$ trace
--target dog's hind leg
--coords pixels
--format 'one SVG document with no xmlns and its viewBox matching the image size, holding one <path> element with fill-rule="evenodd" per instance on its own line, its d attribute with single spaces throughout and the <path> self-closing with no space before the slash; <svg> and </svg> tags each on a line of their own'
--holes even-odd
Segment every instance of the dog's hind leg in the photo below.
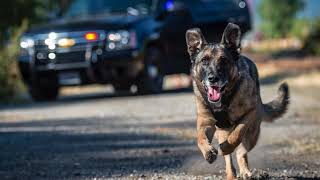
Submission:
<svg viewBox="0 0 320 180">
<path fill-rule="evenodd" d="M 227 180 L 235 180 L 236 178 L 236 171 L 232 161 L 232 157 L 230 153 L 229 155 L 224 155 L 225 162 L 226 168 L 226 170 Z"/>
<path fill-rule="evenodd" d="M 240 177 L 243 179 L 251 179 L 249 178 L 253 175 L 252 174 L 249 169 L 248 161 L 248 157 L 246 148 L 242 145 L 244 144 L 240 144 L 238 147 L 237 152 L 236 150 L 237 162 L 239 167 L 240 173 Z"/>
<path fill-rule="evenodd" d="M 236 151 L 237 160 L 240 171 L 240 177 L 243 179 L 251 179 L 249 178 L 253 175 L 252 174 L 250 171 L 248 161 L 248 157 L 247 153 L 252 149 L 254 148 L 258 140 L 260 132 L 260 123 L 261 122 L 257 121 L 255 123 L 251 125 L 251 126 L 246 133 L 244 138 L 242 142 L 238 147 Z"/>
</svg>

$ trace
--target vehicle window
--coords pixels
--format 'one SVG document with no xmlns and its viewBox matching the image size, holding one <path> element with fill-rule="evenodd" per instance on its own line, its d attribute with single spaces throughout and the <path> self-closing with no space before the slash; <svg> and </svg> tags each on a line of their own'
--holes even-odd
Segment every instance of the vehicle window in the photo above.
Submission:
<svg viewBox="0 0 320 180">
<path fill-rule="evenodd" d="M 151 12 L 150 11 L 152 7 L 152 0 L 120 0 L 122 1 L 116 0 L 74 0 L 71 4 L 70 8 L 67 11 L 64 15 L 64 17 L 75 17 L 80 16 L 97 15 L 101 15 L 113 13 L 125 13 L 133 15 L 147 14 Z"/>
</svg>

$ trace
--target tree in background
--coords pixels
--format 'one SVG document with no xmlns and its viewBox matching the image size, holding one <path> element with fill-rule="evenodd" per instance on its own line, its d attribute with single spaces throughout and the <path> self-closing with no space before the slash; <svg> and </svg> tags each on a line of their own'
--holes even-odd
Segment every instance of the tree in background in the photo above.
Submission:
<svg viewBox="0 0 320 180">
<path fill-rule="evenodd" d="M 12 0 L 8 1 L 4 0 L 0 2 L 0 100 L 11 100 L 11 98 L 18 94 L 21 88 L 21 81 L 20 81 L 16 66 L 16 60 L 19 50 L 19 39 L 22 34 L 27 28 L 29 24 L 42 23 L 46 23 L 52 16 L 50 15 L 54 14 L 58 15 L 68 7 L 70 0 Z"/>
<path fill-rule="evenodd" d="M 264 33 L 265 37 L 270 38 L 274 38 L 287 37 L 291 30 L 296 19 L 296 15 L 298 11 L 302 10 L 304 7 L 304 1 L 302 0 L 262 0 L 261 3 L 258 8 L 259 8 L 259 13 L 262 19 L 262 24 L 261 28 Z"/>
<path fill-rule="evenodd" d="M 44 2 L 40 0 L 26 0 L 28 1 L 20 0 L 11 0 L 9 1 L 1 1 L 0 4 L 0 47 L 3 47 L 4 43 L 8 40 L 9 40 L 11 35 L 14 34 L 14 31 L 21 26 L 23 21 L 26 20 L 33 22 L 38 21 L 42 18 L 42 16 L 41 12 L 43 12 Z"/>
<path fill-rule="evenodd" d="M 303 49 L 306 53 L 314 55 L 320 55 L 320 22 L 320 18 L 314 20 L 311 31 L 308 36 L 305 40 L 305 41 Z"/>
<path fill-rule="evenodd" d="M 12 0 L 8 1 L 6 0 L 4 1 L 0 1 L 0 48 L 2 48 L 6 41 L 9 40 L 16 30 L 16 29 L 20 27 L 24 21 L 28 21 L 28 24 L 32 24 L 44 22 L 47 22 L 53 12 L 54 12 L 58 15 L 67 8 L 71 0 Z"/>
</svg>

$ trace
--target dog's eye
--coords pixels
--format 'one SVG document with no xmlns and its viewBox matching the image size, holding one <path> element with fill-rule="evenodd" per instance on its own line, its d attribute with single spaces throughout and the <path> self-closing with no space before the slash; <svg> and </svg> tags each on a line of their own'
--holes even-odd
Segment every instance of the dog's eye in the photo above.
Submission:
<svg viewBox="0 0 320 180">
<path fill-rule="evenodd" d="M 208 65 L 209 64 L 209 60 L 208 59 L 204 57 L 204 58 L 201 59 L 201 63 L 204 65 Z"/>
</svg>

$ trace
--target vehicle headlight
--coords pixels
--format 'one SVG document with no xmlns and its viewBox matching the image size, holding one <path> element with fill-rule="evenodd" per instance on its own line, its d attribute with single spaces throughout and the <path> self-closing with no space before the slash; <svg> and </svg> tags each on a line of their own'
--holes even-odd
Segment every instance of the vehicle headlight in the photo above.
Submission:
<svg viewBox="0 0 320 180">
<path fill-rule="evenodd" d="M 28 37 L 22 37 L 20 41 L 20 46 L 22 49 L 26 49 L 31 48 L 34 46 L 34 40 L 32 38 Z"/>
<path fill-rule="evenodd" d="M 110 32 L 107 35 L 107 40 L 106 49 L 107 51 L 120 50 L 136 48 L 137 43 L 136 42 L 136 32 L 133 31 L 121 30 L 120 31 Z"/>
<path fill-rule="evenodd" d="M 20 40 L 20 54 L 21 56 L 25 56 L 29 55 L 29 51 L 31 47 L 32 49 L 34 45 L 34 40 L 32 38 L 28 37 L 22 37 Z"/>
</svg>

